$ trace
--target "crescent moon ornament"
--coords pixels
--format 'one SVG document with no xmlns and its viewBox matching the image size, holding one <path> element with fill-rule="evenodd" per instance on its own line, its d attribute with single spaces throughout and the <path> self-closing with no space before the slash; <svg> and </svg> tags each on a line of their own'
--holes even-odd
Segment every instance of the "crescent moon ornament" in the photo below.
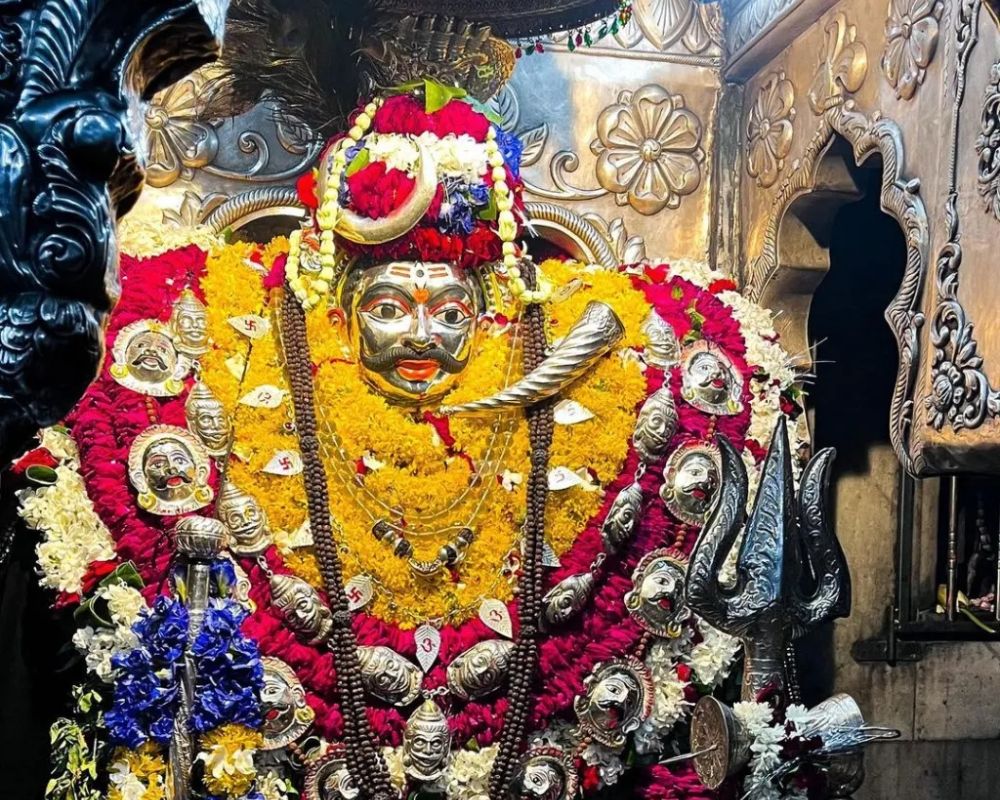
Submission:
<svg viewBox="0 0 1000 800">
<path fill-rule="evenodd" d="M 338 235 L 352 242 L 367 245 L 383 244 L 403 236 L 417 225 L 427 212 L 435 196 L 438 181 L 437 166 L 426 144 L 419 139 L 414 139 L 419 155 L 419 168 L 416 174 L 416 186 L 403 204 L 386 216 L 378 219 L 371 219 L 345 208 L 340 209 L 334 229 Z"/>
</svg>

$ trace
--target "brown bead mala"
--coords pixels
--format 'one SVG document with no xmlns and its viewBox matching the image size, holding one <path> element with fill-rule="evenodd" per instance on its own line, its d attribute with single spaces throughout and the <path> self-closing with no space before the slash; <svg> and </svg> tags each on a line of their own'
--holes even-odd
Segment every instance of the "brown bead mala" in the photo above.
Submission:
<svg viewBox="0 0 1000 800">
<path fill-rule="evenodd" d="M 334 620 L 330 643 L 336 666 L 336 683 L 341 699 L 345 736 L 347 767 L 362 795 L 373 800 L 391 800 L 397 797 L 368 720 L 352 618 L 344 588 L 342 567 L 334 540 L 329 512 L 330 504 L 326 471 L 319 452 L 312 368 L 303 309 L 286 286 L 281 313 L 281 329 L 302 459 L 309 519 L 319 566 Z M 518 602 L 519 634 L 511 664 L 508 708 L 488 786 L 491 800 L 505 799 L 526 739 L 538 658 L 538 621 L 541 609 L 544 520 L 548 489 L 548 457 L 554 429 L 553 404 L 545 401 L 527 410 L 532 463 L 527 483 L 527 507 L 523 533 L 525 541 Z M 525 372 L 532 370 L 545 358 L 546 341 L 542 307 L 532 304 L 525 309 L 522 320 L 526 328 L 523 359 Z M 524 264 L 521 268 L 523 278 L 530 288 L 534 283 L 534 265 Z"/>
</svg>

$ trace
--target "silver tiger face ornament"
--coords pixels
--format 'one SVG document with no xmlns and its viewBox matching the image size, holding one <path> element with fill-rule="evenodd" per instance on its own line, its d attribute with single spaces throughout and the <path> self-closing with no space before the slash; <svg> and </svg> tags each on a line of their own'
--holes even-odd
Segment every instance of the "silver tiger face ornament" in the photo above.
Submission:
<svg viewBox="0 0 1000 800">
<path fill-rule="evenodd" d="M 725 352 L 705 341 L 699 341 L 684 349 L 682 361 L 682 397 L 690 404 L 701 411 L 715 415 L 732 415 L 740 413 L 743 408 L 742 398 L 743 386 L 742 377 L 733 362 Z"/>
<path fill-rule="evenodd" d="M 271 750 L 282 748 L 299 739 L 310 727 L 316 714 L 306 702 L 304 689 L 293 670 L 283 661 L 270 657 L 263 657 L 262 662 L 264 671 L 261 698 L 263 717 L 262 733 L 264 738 L 262 749 Z"/>
<path fill-rule="evenodd" d="M 651 673 L 641 661 L 633 657 L 627 657 L 599 664 L 585 681 L 585 694 L 575 697 L 574 708 L 582 731 L 600 743 L 615 748 L 623 746 L 628 735 L 637 729 L 652 713 L 654 685 Z"/>
<path fill-rule="evenodd" d="M 419 697 L 422 678 L 422 673 L 418 667 L 390 648 L 382 646 L 359 646 L 358 651 L 362 678 L 366 691 L 385 702 L 400 706 L 409 705 Z"/>
<path fill-rule="evenodd" d="M 624 602 L 630 614 L 642 628 L 657 636 L 664 638 L 675 638 L 680 635 L 682 622 L 691 615 L 684 604 L 687 558 L 679 551 L 673 548 L 662 548 L 649 553 L 640 561 L 632 575 L 633 589 L 625 595 Z"/>
<path fill-rule="evenodd" d="M 633 437 L 633 444 L 643 461 L 647 462 L 655 460 L 665 455 L 676 430 L 678 418 L 670 386 L 665 386 L 649 396 L 639 412 Z"/>
<path fill-rule="evenodd" d="M 581 611 L 589 600 L 596 584 L 594 575 L 590 572 L 569 576 L 560 582 L 542 597 L 542 605 L 541 620 L 543 627 L 550 628 L 558 626 L 568 621 Z"/>
<path fill-rule="evenodd" d="M 656 311 L 651 311 L 641 327 L 641 331 L 646 337 L 648 342 L 644 352 L 644 358 L 647 363 L 661 369 L 668 369 L 680 362 L 681 354 L 681 347 L 675 331 Z"/>
<path fill-rule="evenodd" d="M 343 745 L 333 743 L 326 752 L 310 763 L 305 780 L 304 793 L 306 800 L 354 800 L 360 796 L 360 791 L 348 769 Z"/>
<path fill-rule="evenodd" d="M 511 788 L 511 796 L 536 800 L 568 800 L 576 795 L 579 784 L 578 774 L 574 768 L 572 760 L 560 747 L 540 746 L 531 749 L 525 754 L 513 778 Z"/>
<path fill-rule="evenodd" d="M 680 447 L 672 453 L 664 468 L 664 482 L 660 490 L 660 495 L 670 512 L 680 520 L 695 525 L 704 524 L 715 505 L 721 482 L 721 456 L 716 446 L 702 442 L 691 442 Z"/>
<path fill-rule="evenodd" d="M 463 700 L 480 698 L 500 688 L 506 680 L 509 662 L 515 646 L 512 641 L 500 639 L 494 639 L 481 642 L 463 652 L 449 664 L 447 672 L 448 687 L 452 694 Z"/>
<path fill-rule="evenodd" d="M 613 502 L 602 525 L 601 532 L 605 548 L 608 552 L 613 554 L 617 552 L 630 541 L 637 525 L 642 507 L 643 499 L 642 489 L 638 482 L 633 482 L 619 493 Z"/>
</svg>

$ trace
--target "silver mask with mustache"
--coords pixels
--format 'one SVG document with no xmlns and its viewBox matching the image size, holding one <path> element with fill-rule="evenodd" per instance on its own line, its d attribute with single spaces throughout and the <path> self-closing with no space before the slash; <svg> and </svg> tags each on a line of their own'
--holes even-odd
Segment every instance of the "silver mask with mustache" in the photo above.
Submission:
<svg viewBox="0 0 1000 800">
<path fill-rule="evenodd" d="M 476 275 L 449 263 L 391 262 L 364 269 L 350 279 L 342 297 L 342 307 L 348 321 L 352 347 L 365 381 L 392 402 L 414 405 L 439 399 L 453 387 L 473 352 L 478 318 L 483 311 L 483 296 Z"/>
</svg>

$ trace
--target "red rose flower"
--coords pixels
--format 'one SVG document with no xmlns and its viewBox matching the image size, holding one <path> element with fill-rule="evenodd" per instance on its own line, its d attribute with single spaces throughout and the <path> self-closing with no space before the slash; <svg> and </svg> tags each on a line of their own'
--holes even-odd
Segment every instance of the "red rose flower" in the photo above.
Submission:
<svg viewBox="0 0 1000 800">
<path fill-rule="evenodd" d="M 12 472 L 16 475 L 23 475 L 26 470 L 32 466 L 42 466 L 50 468 L 55 468 L 58 464 L 57 459 L 45 448 L 37 448 L 27 453 L 12 466 Z"/>
<path fill-rule="evenodd" d="M 485 141 L 490 124 L 489 120 L 469 104 L 461 100 L 452 100 L 442 108 L 432 114 L 427 113 L 424 105 L 411 95 L 399 95 L 386 100 L 373 119 L 372 128 L 375 132 L 417 135 L 429 132 L 441 137 L 449 134 L 470 136 L 479 142 Z"/>
<path fill-rule="evenodd" d="M 717 294 L 723 291 L 735 291 L 737 287 L 734 281 L 727 279 L 719 279 L 712 282 L 708 287 L 710 292 Z"/>
<path fill-rule="evenodd" d="M 92 592 L 101 580 L 113 572 L 119 565 L 117 561 L 95 561 L 90 564 L 81 581 L 81 590 L 82 594 L 86 595 Z"/>
<path fill-rule="evenodd" d="M 691 667 L 686 664 L 678 664 L 676 668 L 676 674 L 680 680 L 686 682 L 690 681 L 692 672 Z"/>
<path fill-rule="evenodd" d="M 318 199 L 316 194 L 317 186 L 317 174 L 315 168 L 300 176 L 296 183 L 296 192 L 301 203 L 307 208 L 314 210 L 318 209 Z"/>
<path fill-rule="evenodd" d="M 346 179 L 351 198 L 351 206 L 359 213 L 374 219 L 384 218 L 401 205 L 411 195 L 416 181 L 401 170 L 387 168 L 385 162 L 376 162 L 368 165 Z"/>
<path fill-rule="evenodd" d="M 581 786 L 583 792 L 589 792 L 594 791 L 600 786 L 600 779 L 598 767 L 591 765 L 587 765 L 583 768 Z"/>
</svg>

